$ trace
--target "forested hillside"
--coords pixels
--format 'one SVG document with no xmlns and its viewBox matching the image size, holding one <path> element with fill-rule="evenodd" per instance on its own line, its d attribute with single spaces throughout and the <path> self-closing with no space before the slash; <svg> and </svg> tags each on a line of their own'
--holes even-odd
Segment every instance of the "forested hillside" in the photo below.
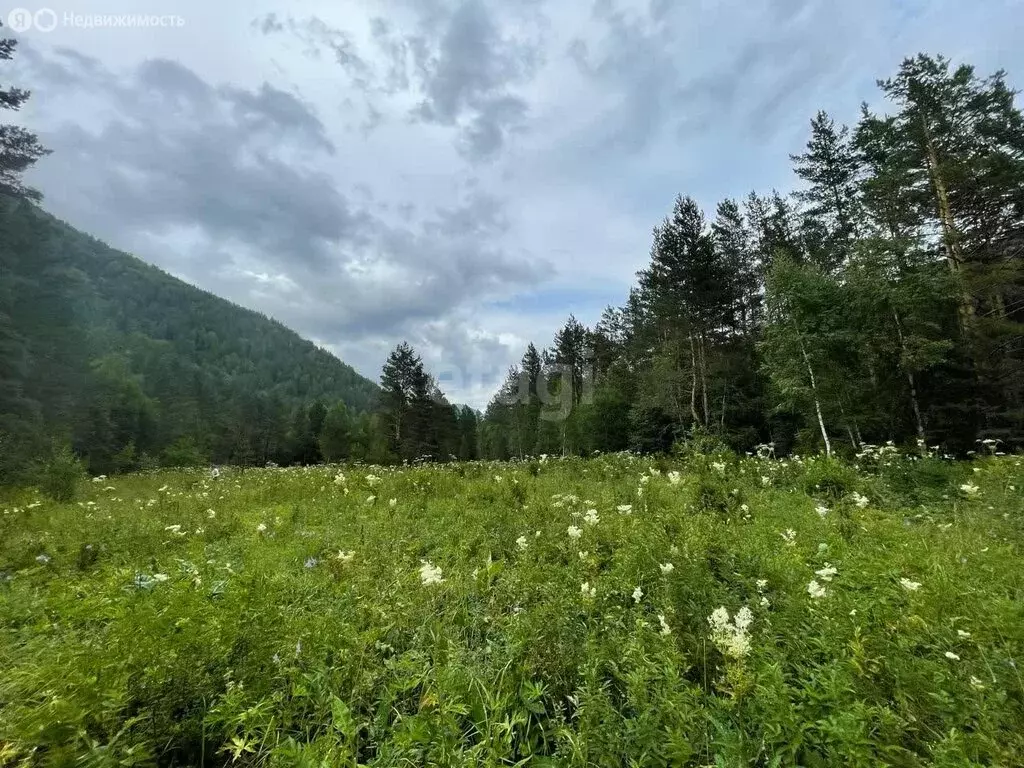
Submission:
<svg viewBox="0 0 1024 768">
<path fill-rule="evenodd" d="M 570 318 L 549 349 L 539 352 L 532 343 L 488 409 L 481 434 L 483 455 L 499 458 L 534 453 L 584 453 L 625 449 L 666 450 L 678 439 L 708 437 L 744 451 L 769 441 L 778 450 L 858 450 L 865 443 L 926 441 L 963 454 L 983 439 L 1013 444 L 1024 432 L 1024 119 L 1002 72 L 982 79 L 969 66 L 951 67 L 947 60 L 920 55 L 905 61 L 893 79 L 878 83 L 892 112 L 877 115 L 865 107 L 852 130 L 819 113 L 812 121 L 806 151 L 791 158 L 801 187 L 792 195 L 773 194 L 719 202 L 710 223 L 694 199 L 680 195 L 668 217 L 654 229 L 650 258 L 622 307 L 610 307 L 593 329 Z"/>
<path fill-rule="evenodd" d="M 318 436 L 329 408 L 341 403 L 356 414 L 368 412 L 376 402 L 378 387 L 327 352 L 274 321 L 191 286 L 127 254 L 119 252 L 57 220 L 24 199 L 0 198 L 0 439 L 3 443 L 0 472 L 10 475 L 50 449 L 52 441 L 68 442 L 95 473 L 123 470 L 155 463 L 302 461 L 319 459 Z"/>
</svg>

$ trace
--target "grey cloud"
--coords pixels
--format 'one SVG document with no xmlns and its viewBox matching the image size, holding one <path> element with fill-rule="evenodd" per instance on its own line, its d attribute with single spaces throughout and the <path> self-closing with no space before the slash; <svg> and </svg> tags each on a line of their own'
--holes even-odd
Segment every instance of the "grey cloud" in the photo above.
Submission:
<svg viewBox="0 0 1024 768">
<path fill-rule="evenodd" d="M 231 87 L 214 88 L 175 61 L 155 60 L 143 63 L 130 81 L 120 81 L 100 68 L 87 96 L 108 105 L 108 121 L 95 131 L 67 121 L 45 128 L 42 135 L 61 163 L 59 172 L 54 162 L 42 163 L 38 173 L 76 179 L 88 192 L 51 180 L 49 196 L 53 203 L 84 213 L 106 232 L 134 228 L 160 233 L 174 227 L 199 227 L 215 239 L 231 239 L 289 253 L 298 258 L 322 261 L 325 242 L 358 241 L 366 224 L 325 174 L 295 162 L 295 155 L 332 150 L 319 118 L 292 96 L 265 85 L 253 92 Z M 81 95 L 82 82 L 62 80 L 60 61 L 36 70 L 36 80 L 49 94 L 58 95 L 69 89 Z M 282 149 L 290 152 L 287 163 L 281 155 Z"/>
<path fill-rule="evenodd" d="M 413 120 L 455 128 L 457 150 L 471 162 L 495 159 L 511 135 L 526 129 L 529 107 L 524 97 L 514 89 L 533 78 L 541 59 L 541 44 L 535 31 L 543 25 L 539 8 L 534 7 L 527 16 L 533 23 L 533 37 L 523 36 L 522 18 L 502 23 L 500 4 L 477 0 L 396 2 L 415 19 L 407 30 L 380 16 L 370 20 L 370 32 L 376 56 L 365 56 L 358 52 L 350 34 L 315 17 L 300 21 L 290 17 L 282 20 L 272 13 L 252 23 L 265 34 L 290 33 L 305 44 L 311 56 L 326 48 L 332 51 L 354 86 L 369 98 L 413 94 L 420 102 L 408 113 Z M 381 112 L 374 106 L 363 130 L 371 129 L 380 123 Z"/>
<path fill-rule="evenodd" d="M 603 41 L 573 40 L 567 52 L 583 74 L 620 94 L 621 101 L 602 123 L 606 126 L 598 144 L 632 152 L 643 150 L 664 131 L 683 137 L 707 130 L 712 121 L 733 125 L 746 123 L 754 133 L 773 129 L 785 113 L 786 105 L 804 97 L 808 88 L 827 75 L 836 50 L 823 30 L 829 9 L 810 0 L 787 0 L 783 3 L 758 2 L 735 6 L 737 28 L 746 31 L 749 25 L 771 28 L 771 34 L 747 38 L 732 49 L 721 34 L 709 35 L 709 45 L 698 39 L 696 50 L 680 45 L 679 30 L 686 28 L 688 9 L 677 4 L 654 1 L 645 12 L 628 14 L 610 0 L 596 0 L 592 15 L 603 23 L 607 32 Z"/>
</svg>

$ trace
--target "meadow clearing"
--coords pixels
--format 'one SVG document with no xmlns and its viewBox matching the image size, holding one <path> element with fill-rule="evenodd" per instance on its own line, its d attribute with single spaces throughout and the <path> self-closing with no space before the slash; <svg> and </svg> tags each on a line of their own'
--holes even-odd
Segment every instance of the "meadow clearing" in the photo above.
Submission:
<svg viewBox="0 0 1024 768">
<path fill-rule="evenodd" d="M 0 766 L 224 765 L 849 766 L 1007 766 L 1024 764 L 1024 470 L 1019 456 L 991 456 L 965 463 L 906 456 L 882 448 L 849 462 L 818 457 L 778 460 L 727 455 L 656 459 L 626 455 L 395 468 L 338 466 L 153 472 L 84 481 L 72 502 L 58 503 L 32 490 L 6 493 L 0 507 Z"/>
</svg>

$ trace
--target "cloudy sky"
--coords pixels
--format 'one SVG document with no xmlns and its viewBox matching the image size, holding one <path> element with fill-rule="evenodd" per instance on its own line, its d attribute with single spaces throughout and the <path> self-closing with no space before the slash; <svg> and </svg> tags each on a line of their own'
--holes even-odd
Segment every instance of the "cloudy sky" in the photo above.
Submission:
<svg viewBox="0 0 1024 768">
<path fill-rule="evenodd" d="M 808 119 L 821 107 L 840 120 L 855 120 L 861 101 L 877 104 L 876 78 L 891 76 L 903 57 L 923 50 L 974 63 L 983 74 L 1005 67 L 1013 85 L 1024 86 L 1023 0 L 344 0 L 264 3 L 260 0 L 99 0 L 35 4 L 21 0 L 22 9 L 55 11 L 56 29 L 20 31 L 21 49 L 1 79 L 34 89 L 21 117 L 54 150 L 31 175 L 49 210 L 78 227 L 205 289 L 277 318 L 376 380 L 389 348 L 405 338 L 417 348 L 452 399 L 482 407 L 529 340 L 545 346 L 570 312 L 589 325 L 607 304 L 620 304 L 648 254 L 651 229 L 667 212 L 676 193 L 690 194 L 711 210 L 719 198 L 794 186 L 787 157 L 804 144 Z M 174 14 L 181 26 L 96 28 L 70 24 L 67 15 Z"/>
</svg>

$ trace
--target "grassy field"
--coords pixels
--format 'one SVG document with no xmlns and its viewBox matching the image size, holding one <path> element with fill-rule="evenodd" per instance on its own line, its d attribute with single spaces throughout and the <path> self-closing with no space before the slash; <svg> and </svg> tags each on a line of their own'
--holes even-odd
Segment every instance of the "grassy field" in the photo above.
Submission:
<svg viewBox="0 0 1024 768">
<path fill-rule="evenodd" d="M 8 494 L 0 504 L 0 765 L 252 765 L 879 766 L 1024 765 L 1024 470 L 1019 457 L 990 457 L 969 464 L 899 457 L 882 450 L 851 464 L 819 458 L 783 461 L 723 456 L 660 461 L 629 456 L 408 468 L 328 467 L 152 473 L 85 482 L 75 502 L 59 504 L 30 491 Z"/>
</svg>

